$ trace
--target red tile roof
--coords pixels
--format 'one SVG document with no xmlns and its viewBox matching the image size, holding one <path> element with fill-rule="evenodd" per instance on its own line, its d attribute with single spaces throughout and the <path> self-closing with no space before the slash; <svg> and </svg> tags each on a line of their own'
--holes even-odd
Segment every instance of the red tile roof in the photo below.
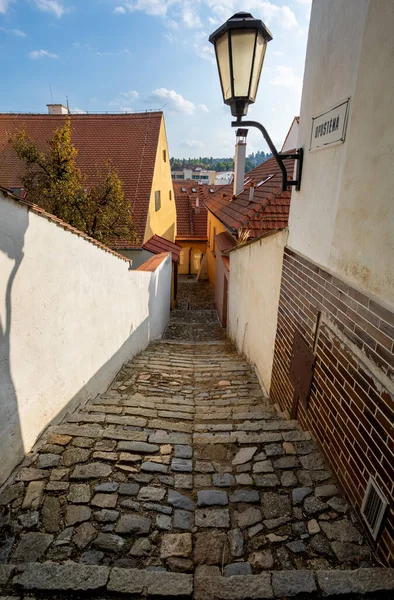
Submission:
<svg viewBox="0 0 394 600">
<path fill-rule="evenodd" d="M 169 254 L 169 253 L 164 252 L 159 254 L 158 254 L 150 258 L 138 267 L 136 270 L 137 271 L 151 272 L 155 271 L 162 262 L 166 259 Z"/>
<path fill-rule="evenodd" d="M 225 231 L 215 236 L 215 246 L 221 253 L 225 252 L 236 245 L 236 243 L 234 239 L 228 232 Z"/>
<path fill-rule="evenodd" d="M 177 212 L 177 239 L 182 240 L 207 240 L 207 211 L 203 202 L 213 194 L 209 190 L 217 190 L 223 187 L 215 185 L 199 184 L 191 180 L 182 180 L 178 181 L 173 181 L 175 200 Z M 199 205 L 200 209 L 199 213 L 195 211 L 197 197 L 199 200 Z"/>
<path fill-rule="evenodd" d="M 245 229 L 250 230 L 250 238 L 258 237 L 265 231 L 287 227 L 290 207 L 291 191 L 281 192 L 282 179 L 280 170 L 274 158 L 271 158 L 260 165 L 245 175 L 246 186 L 243 192 L 233 198 L 233 185 L 225 186 L 205 201 L 206 208 L 231 230 Z M 290 179 L 293 177 L 294 159 L 288 159 L 284 161 Z M 252 182 L 255 186 L 253 197 L 250 201 L 250 188 Z"/>
<path fill-rule="evenodd" d="M 57 217 L 47 212 L 37 205 L 20 198 L 7 189 L 0 185 L 0 191 L 7 197 L 11 198 L 20 204 L 26 206 L 27 210 L 41 217 L 45 218 L 49 221 L 57 225 L 65 230 L 77 235 L 90 243 L 126 262 L 130 263 L 130 259 L 129 259 L 106 246 L 100 242 L 68 224 Z"/>
<path fill-rule="evenodd" d="M 124 187 L 125 197 L 129 200 L 140 243 L 137 247 L 141 247 L 146 225 L 160 127 L 164 113 L 159 112 L 115 115 L 70 115 L 72 127 L 72 140 L 78 151 L 77 164 L 87 176 L 89 183 L 94 184 L 97 179 L 97 171 L 110 158 L 117 168 Z M 10 135 L 22 129 L 35 139 L 41 149 L 45 148 L 46 142 L 56 129 L 64 125 L 67 115 L 30 114 L 0 114 L 0 183 L 8 188 L 17 186 L 24 171 L 24 165 L 18 158 L 9 141 Z M 126 239 L 113 247 L 131 247 Z"/>
<path fill-rule="evenodd" d="M 157 235 L 153 235 L 148 241 L 143 244 L 142 248 L 146 250 L 155 254 L 159 254 L 164 252 L 172 254 L 172 261 L 176 263 L 178 260 L 182 247 L 161 237 Z"/>
</svg>

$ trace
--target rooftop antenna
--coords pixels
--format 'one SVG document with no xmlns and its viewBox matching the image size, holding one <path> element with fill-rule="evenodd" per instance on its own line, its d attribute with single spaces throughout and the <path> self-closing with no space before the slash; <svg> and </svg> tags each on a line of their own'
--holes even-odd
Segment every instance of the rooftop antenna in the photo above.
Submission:
<svg viewBox="0 0 394 600">
<path fill-rule="evenodd" d="M 68 114 L 70 114 L 69 103 L 68 96 L 66 96 L 66 102 L 67 106 Z"/>
<path fill-rule="evenodd" d="M 53 96 L 52 92 L 51 83 L 49 83 L 50 94 L 51 98 L 51 102 L 53 105 Z"/>
</svg>

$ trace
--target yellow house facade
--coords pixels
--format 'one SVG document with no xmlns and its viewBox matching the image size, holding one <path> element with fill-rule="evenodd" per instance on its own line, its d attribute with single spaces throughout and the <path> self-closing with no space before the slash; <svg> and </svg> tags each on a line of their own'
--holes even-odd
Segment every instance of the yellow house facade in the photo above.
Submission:
<svg viewBox="0 0 394 600">
<path fill-rule="evenodd" d="M 223 232 L 228 232 L 228 230 L 222 222 L 217 218 L 208 210 L 208 227 L 207 260 L 208 275 L 211 285 L 215 290 L 216 284 L 216 259 L 215 236 Z"/>
<path fill-rule="evenodd" d="M 149 206 L 143 242 L 147 241 L 154 235 L 158 235 L 174 243 L 177 231 L 176 220 L 176 207 L 171 174 L 170 161 L 165 124 L 163 115 L 161 121 L 156 151 L 156 155 L 150 197 Z"/>
</svg>

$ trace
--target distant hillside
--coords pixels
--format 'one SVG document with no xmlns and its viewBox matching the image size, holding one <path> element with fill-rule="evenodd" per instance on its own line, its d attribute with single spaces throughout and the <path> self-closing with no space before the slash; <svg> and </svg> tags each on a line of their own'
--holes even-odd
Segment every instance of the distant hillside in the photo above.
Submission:
<svg viewBox="0 0 394 600">
<path fill-rule="evenodd" d="M 213 170 L 217 172 L 230 171 L 234 170 L 234 163 L 232 158 L 224 158 L 202 157 L 192 159 L 190 158 L 176 158 L 172 157 L 170 160 L 171 170 L 176 171 L 176 170 L 201 168 L 207 170 Z M 260 151 L 258 152 L 249 154 L 246 159 L 246 172 L 247 172 L 272 157 L 272 154 Z"/>
</svg>

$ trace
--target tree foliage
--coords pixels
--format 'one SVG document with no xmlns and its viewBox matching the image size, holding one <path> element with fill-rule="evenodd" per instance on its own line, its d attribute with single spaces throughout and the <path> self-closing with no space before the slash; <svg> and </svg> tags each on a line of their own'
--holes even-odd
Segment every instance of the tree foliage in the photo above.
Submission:
<svg viewBox="0 0 394 600">
<path fill-rule="evenodd" d="M 22 183 L 27 192 L 27 199 L 76 228 L 103 243 L 109 245 L 117 238 L 124 238 L 132 242 L 136 242 L 136 233 L 132 221 L 130 207 L 124 196 L 123 187 L 116 168 L 109 159 L 97 173 L 96 182 L 93 186 L 88 185 L 86 177 L 77 166 L 76 161 L 78 151 L 72 144 L 71 120 L 69 117 L 64 126 L 56 130 L 48 142 L 46 151 L 40 151 L 35 141 L 23 130 L 12 136 L 11 141 L 18 156 L 25 164 L 26 170 L 22 178 Z"/>
</svg>

